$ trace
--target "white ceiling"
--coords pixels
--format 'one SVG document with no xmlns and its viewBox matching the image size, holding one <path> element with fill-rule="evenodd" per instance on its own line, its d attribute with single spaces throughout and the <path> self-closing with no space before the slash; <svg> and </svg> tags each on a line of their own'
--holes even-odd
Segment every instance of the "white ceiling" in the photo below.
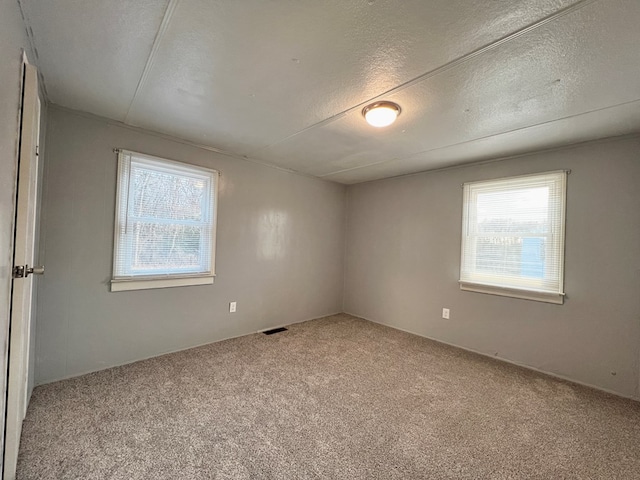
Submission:
<svg viewBox="0 0 640 480">
<path fill-rule="evenodd" d="M 640 131 L 640 0 L 313 0 L 20 0 L 51 102 L 329 180 L 349 184 Z M 382 130 L 367 126 L 361 114 L 362 106 L 383 98 L 400 103 L 403 112 L 395 124 Z"/>
</svg>

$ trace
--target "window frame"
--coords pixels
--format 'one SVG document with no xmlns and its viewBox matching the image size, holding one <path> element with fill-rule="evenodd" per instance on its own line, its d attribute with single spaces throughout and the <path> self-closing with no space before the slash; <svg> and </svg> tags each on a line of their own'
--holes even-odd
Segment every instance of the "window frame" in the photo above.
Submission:
<svg viewBox="0 0 640 480">
<path fill-rule="evenodd" d="M 565 245 L 567 180 L 568 170 L 560 170 L 463 183 L 463 199 L 460 276 L 459 283 L 461 290 L 559 304 L 564 303 L 564 257 Z M 469 251 L 474 252 L 475 244 L 471 243 L 471 248 L 465 248 L 467 240 L 476 235 L 472 226 L 477 226 L 476 216 L 478 210 L 472 211 L 480 193 L 517 190 L 517 181 L 522 179 L 522 187 L 535 185 L 535 177 L 540 177 L 539 184 L 557 190 L 553 193 L 550 189 L 549 197 L 557 199 L 557 204 L 550 207 L 549 217 L 550 232 L 542 234 L 537 233 L 531 237 L 545 237 L 550 240 L 545 243 L 546 249 L 545 260 L 550 263 L 551 257 L 548 253 L 552 251 L 558 260 L 557 288 L 552 291 L 542 288 L 543 280 L 513 278 L 508 285 L 500 275 L 476 273 L 473 268 L 476 258 L 475 254 L 465 255 Z M 551 175 L 557 176 L 555 180 L 548 180 Z M 503 186 L 495 185 L 503 182 Z"/>
<path fill-rule="evenodd" d="M 111 292 L 122 291 L 213 284 L 215 276 L 215 262 L 219 171 L 214 169 L 122 149 L 116 149 L 118 156 L 116 198 L 114 228 L 113 264 L 111 283 Z M 207 256 L 201 266 L 206 264 L 207 269 L 194 272 L 176 270 L 175 272 L 165 273 L 140 274 L 119 272 L 118 260 L 126 246 L 131 244 L 131 238 L 126 233 L 126 227 L 122 227 L 122 222 L 127 223 L 131 217 L 128 209 L 130 198 L 131 164 L 135 161 L 148 165 L 153 170 L 206 179 L 209 183 L 209 190 L 205 207 L 206 214 L 211 222 L 195 222 L 184 220 L 176 221 L 180 223 L 198 225 L 211 224 L 210 240 L 211 244 L 207 250 Z M 165 223 L 163 220 L 156 223 Z"/>
</svg>

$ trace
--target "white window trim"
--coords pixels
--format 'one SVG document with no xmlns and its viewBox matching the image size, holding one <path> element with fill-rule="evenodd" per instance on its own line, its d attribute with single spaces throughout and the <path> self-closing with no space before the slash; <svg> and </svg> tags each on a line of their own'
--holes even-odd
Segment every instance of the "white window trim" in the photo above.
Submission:
<svg viewBox="0 0 640 480">
<path fill-rule="evenodd" d="M 496 277 L 489 275 L 476 275 L 477 282 L 459 280 L 460 290 L 495 295 L 558 304 L 563 304 L 565 295 L 564 290 L 564 262 L 566 207 L 566 179 L 571 170 L 559 170 L 546 172 L 487 180 L 491 182 L 562 173 L 562 182 L 561 187 L 564 193 L 560 196 L 561 205 L 557 214 L 561 217 L 551 222 L 559 224 L 559 231 L 550 236 L 554 246 L 549 248 L 557 249 L 560 255 L 559 264 L 559 292 L 552 292 L 537 290 L 530 280 L 519 282 L 518 279 L 513 279 L 514 285 L 507 286 L 494 284 Z M 465 211 L 468 207 L 469 189 L 464 188 L 469 185 L 484 183 L 485 181 L 463 183 L 464 192 L 463 207 L 462 241 L 461 248 L 461 270 L 465 265 L 465 261 L 470 261 L 464 255 L 464 239 L 468 226 L 464 221 L 472 217 L 471 213 L 468 217 Z"/>
<path fill-rule="evenodd" d="M 556 304 L 563 304 L 564 298 L 564 293 L 559 294 L 532 290 L 530 289 L 523 289 L 509 288 L 496 285 L 482 284 L 478 284 L 470 282 L 460 281 L 460 289 L 464 291 L 468 291 L 487 294 L 517 298 L 521 299 L 537 301 Z"/>
<path fill-rule="evenodd" d="M 218 197 L 218 180 L 221 173 L 217 170 L 177 161 L 121 149 L 114 149 L 118 156 L 116 203 L 114 225 L 113 275 L 110 283 L 112 292 L 163 288 L 202 285 L 209 285 L 214 283 L 215 273 L 215 264 Z M 119 235 L 120 210 L 124 191 L 128 191 L 130 161 L 125 160 L 125 156 L 134 157 L 173 165 L 177 168 L 182 168 L 190 170 L 199 170 L 208 174 L 212 174 L 213 204 L 210 254 L 211 270 L 207 272 L 197 273 L 183 273 L 152 275 L 115 276 L 118 253 L 121 243 Z"/>
<path fill-rule="evenodd" d="M 111 282 L 111 292 L 136 290 L 164 288 L 184 286 L 205 285 L 213 284 L 215 275 L 209 275 L 207 276 L 179 277 L 173 276 L 166 278 L 143 278 L 137 277 L 134 279 L 113 279 Z"/>
</svg>

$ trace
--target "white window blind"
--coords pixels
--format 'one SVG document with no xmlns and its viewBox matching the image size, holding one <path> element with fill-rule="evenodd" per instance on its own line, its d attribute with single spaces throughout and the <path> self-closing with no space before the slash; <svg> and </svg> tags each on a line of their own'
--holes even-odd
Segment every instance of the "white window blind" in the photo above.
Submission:
<svg viewBox="0 0 640 480">
<path fill-rule="evenodd" d="M 118 182 L 115 227 L 115 240 L 112 291 L 212 283 L 214 274 L 215 232 L 218 171 L 123 150 L 118 154 Z"/>
<path fill-rule="evenodd" d="M 566 171 L 531 175 L 468 183 L 463 186 L 464 203 L 462 234 L 462 249 L 460 283 L 462 289 L 557 303 L 563 303 L 564 236 L 566 183 Z"/>
</svg>

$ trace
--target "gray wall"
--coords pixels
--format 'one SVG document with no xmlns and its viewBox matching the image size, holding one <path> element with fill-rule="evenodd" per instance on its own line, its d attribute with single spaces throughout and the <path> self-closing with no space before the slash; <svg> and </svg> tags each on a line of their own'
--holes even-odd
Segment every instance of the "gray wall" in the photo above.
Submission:
<svg viewBox="0 0 640 480">
<path fill-rule="evenodd" d="M 37 338 L 37 384 L 46 382 L 275 326 L 341 311 L 344 240 L 344 187 L 268 168 L 55 107 L 49 113 L 41 255 L 46 255 L 47 272 L 39 288 Z M 397 178 L 348 187 L 344 310 L 362 317 L 632 397 L 640 398 L 640 193 L 639 137 L 604 141 L 485 164 Z M 113 147 L 121 147 L 220 169 L 223 173 L 220 193 L 216 283 L 212 286 L 110 293 L 116 165 Z M 458 287 L 462 182 L 559 169 L 572 168 L 568 183 L 566 265 L 566 302 L 562 306 L 460 291 Z M 238 314 L 228 314 L 228 301 L 238 301 Z M 451 308 L 451 320 L 441 320 L 441 307 Z"/>
<path fill-rule="evenodd" d="M 342 311 L 345 202 L 345 188 L 339 185 L 286 172 L 215 153 L 59 108 L 50 107 L 48 129 L 41 250 L 47 267 L 38 296 L 37 355 L 36 380 L 38 384 L 293 322 L 314 318 Z M 112 150 L 115 146 L 218 169 L 222 172 L 219 195 L 216 277 L 214 285 L 111 293 L 108 288 L 111 274 L 116 180 L 116 156 Z M 238 301 L 238 313 L 228 314 L 229 301 Z"/>
<path fill-rule="evenodd" d="M 347 250 L 345 292 L 345 311 L 364 318 L 545 371 L 639 399 L 640 316 L 640 138 L 628 138 L 590 144 L 486 164 L 391 179 L 349 187 L 347 197 Z M 572 169 L 568 180 L 565 273 L 565 305 L 558 305 L 459 291 L 462 182 L 553 170 Z M 443 320 L 440 313 L 443 307 L 451 308 L 451 320 Z"/>
</svg>

